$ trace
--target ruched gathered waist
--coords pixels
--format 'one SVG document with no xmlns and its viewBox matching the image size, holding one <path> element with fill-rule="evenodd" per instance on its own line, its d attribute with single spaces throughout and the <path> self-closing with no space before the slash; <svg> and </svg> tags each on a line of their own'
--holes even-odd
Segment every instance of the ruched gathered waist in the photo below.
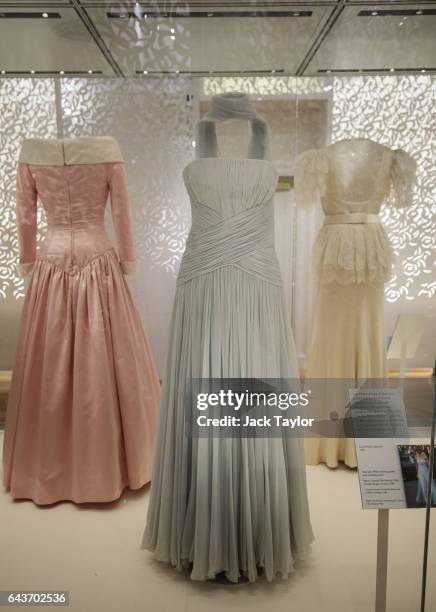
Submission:
<svg viewBox="0 0 436 612">
<path fill-rule="evenodd" d="M 324 220 L 324 225 L 349 224 L 361 224 L 376 223 L 380 223 L 378 214 L 370 213 L 344 213 L 342 214 L 329 214 L 325 215 Z"/>
<path fill-rule="evenodd" d="M 192 201 L 193 223 L 181 264 L 178 277 L 178 284 L 186 282 L 202 274 L 209 273 L 227 266 L 234 266 L 273 284 L 281 285 L 281 277 L 274 247 L 274 215 L 271 201 L 248 208 L 229 217 L 214 209 L 199 202 Z"/>
</svg>

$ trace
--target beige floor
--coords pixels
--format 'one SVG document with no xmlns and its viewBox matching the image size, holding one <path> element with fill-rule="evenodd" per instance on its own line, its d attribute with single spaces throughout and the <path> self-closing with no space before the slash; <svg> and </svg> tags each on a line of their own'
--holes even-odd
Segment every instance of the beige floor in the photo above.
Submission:
<svg viewBox="0 0 436 612">
<path fill-rule="evenodd" d="M 308 468 L 309 493 L 316 539 L 310 559 L 299 566 L 295 575 L 288 580 L 269 584 L 262 581 L 255 584 L 197 583 L 190 581 L 188 577 L 153 561 L 150 553 L 138 549 L 144 525 L 148 494 L 148 490 L 125 494 L 119 502 L 101 506 L 76 507 L 68 502 L 48 508 L 38 508 L 28 501 L 13 502 L 2 490 L 0 494 L 0 590 L 70 590 L 70 610 L 76 612 L 217 612 L 225 609 L 231 612 L 282 612 L 289 609 L 295 612 L 372 612 L 373 608 L 375 581 L 376 511 L 361 511 L 357 474 L 344 468 L 332 471 L 322 466 Z M 420 582 L 424 519 L 424 510 L 401 511 L 391 511 L 388 600 L 388 612 L 414 612 L 419 610 Z M 436 513 L 433 517 L 429 575 L 428 612 L 436 608 Z"/>
</svg>

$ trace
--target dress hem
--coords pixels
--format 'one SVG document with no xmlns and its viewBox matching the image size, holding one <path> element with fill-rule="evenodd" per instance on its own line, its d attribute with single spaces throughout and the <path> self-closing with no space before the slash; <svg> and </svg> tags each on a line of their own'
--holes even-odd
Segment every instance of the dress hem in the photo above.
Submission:
<svg viewBox="0 0 436 612">
<path fill-rule="evenodd" d="M 219 568 L 211 570 L 202 576 L 191 572 L 189 578 L 194 581 L 199 582 L 205 582 L 211 580 L 215 580 L 219 574 L 224 574 L 229 581 L 236 584 L 242 579 L 247 579 L 250 583 L 254 583 L 263 575 L 268 583 L 278 579 L 287 580 L 290 576 L 295 574 L 294 562 L 305 561 L 310 554 L 312 549 L 311 545 L 308 545 L 304 552 L 297 553 L 293 553 L 292 559 L 289 570 L 286 572 L 279 570 L 274 571 L 269 578 L 266 574 L 264 565 L 256 565 L 256 577 L 249 577 L 248 570 L 239 569 L 238 577 L 232 576 L 230 571 L 223 568 Z M 151 552 L 155 561 L 176 569 L 181 572 L 186 569 L 192 568 L 193 563 L 193 559 L 185 558 L 175 562 L 165 557 L 160 557 L 151 545 L 144 544 L 139 548 Z M 313 542 L 314 538 L 310 541 Z"/>
<path fill-rule="evenodd" d="M 104 498 L 105 499 L 80 499 L 71 497 L 63 497 L 55 500 L 47 501 L 38 501 L 28 495 L 21 495 L 13 493 L 9 487 L 5 486 L 5 491 L 10 494 L 12 499 L 18 501 L 29 501 L 39 506 L 48 506 L 60 503 L 65 503 L 69 502 L 75 504 L 110 503 L 118 500 L 126 490 L 137 491 L 149 484 L 152 478 L 148 477 L 142 484 L 134 485 L 125 484 L 120 488 L 119 492 Z"/>
</svg>

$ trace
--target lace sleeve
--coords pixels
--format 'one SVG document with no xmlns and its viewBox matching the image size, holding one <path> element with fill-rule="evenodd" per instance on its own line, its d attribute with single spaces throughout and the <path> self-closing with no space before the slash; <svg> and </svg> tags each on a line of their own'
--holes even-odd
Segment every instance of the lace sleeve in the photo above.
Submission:
<svg viewBox="0 0 436 612">
<path fill-rule="evenodd" d="M 416 161 L 407 153 L 403 150 L 397 148 L 394 152 L 391 170 L 391 181 L 392 191 L 394 198 L 394 204 L 396 208 L 406 208 L 411 205 L 414 186 L 416 181 Z"/>
<path fill-rule="evenodd" d="M 322 151 L 316 150 L 308 150 L 297 158 L 294 177 L 294 187 L 297 207 L 306 208 L 319 204 L 320 196 L 324 194 L 327 174 L 328 170 L 327 161 Z"/>
</svg>

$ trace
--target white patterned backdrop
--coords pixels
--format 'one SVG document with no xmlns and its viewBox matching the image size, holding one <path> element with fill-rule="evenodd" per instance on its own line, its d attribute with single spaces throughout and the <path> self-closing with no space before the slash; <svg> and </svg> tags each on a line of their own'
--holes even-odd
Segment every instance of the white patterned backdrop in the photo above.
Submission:
<svg viewBox="0 0 436 612">
<path fill-rule="evenodd" d="M 4 299 L 10 296 L 21 298 L 24 293 L 24 283 L 15 273 L 15 265 L 17 261 L 18 245 L 15 221 L 15 188 L 16 166 L 22 139 L 28 137 L 56 137 L 57 131 L 54 81 L 49 79 L 0 79 L 0 213 L 1 217 L 0 228 L 0 296 Z M 39 239 L 44 230 L 44 219 L 40 208 L 38 217 Z"/>
<path fill-rule="evenodd" d="M 11 368 L 24 284 L 15 274 L 17 251 L 14 202 L 15 196 L 15 169 L 21 141 L 24 137 L 72 137 L 87 134 L 111 134 L 118 139 L 125 157 L 134 214 L 134 230 L 141 263 L 141 270 L 131 281 L 161 372 L 164 364 L 169 320 L 177 270 L 190 222 L 189 205 L 181 177 L 183 168 L 193 155 L 193 103 L 191 97 L 193 84 L 189 77 L 118 79 L 61 79 L 0 79 L 0 309 L 0 331 L 3 341 L 0 357 L 0 369 Z M 311 78 L 274 77 L 206 78 L 202 85 L 202 98 L 223 90 L 238 89 L 268 99 L 294 98 L 296 118 L 291 122 L 298 131 L 295 155 L 305 148 L 307 124 L 299 115 L 298 101 L 325 98 L 330 106 L 330 136 L 332 140 L 355 136 L 367 136 L 391 146 L 404 148 L 417 159 L 419 171 L 413 206 L 409 211 L 398 211 L 386 206 L 382 215 L 398 256 L 395 275 L 386 288 L 386 310 L 388 330 L 392 330 L 396 317 L 403 312 L 434 313 L 436 288 L 435 257 L 435 182 L 434 118 L 435 78 L 423 75 L 396 77 Z M 303 355 L 309 337 L 312 284 L 308 278 L 307 260 L 317 227 L 317 219 L 301 219 L 290 224 L 288 245 L 281 235 L 282 265 L 288 266 L 299 352 Z M 421 365 L 428 365 L 433 347 L 429 345 L 422 353 Z M 280 198 L 279 209 L 287 211 Z M 40 226 L 43 233 L 44 225 L 41 215 Z"/>
</svg>

